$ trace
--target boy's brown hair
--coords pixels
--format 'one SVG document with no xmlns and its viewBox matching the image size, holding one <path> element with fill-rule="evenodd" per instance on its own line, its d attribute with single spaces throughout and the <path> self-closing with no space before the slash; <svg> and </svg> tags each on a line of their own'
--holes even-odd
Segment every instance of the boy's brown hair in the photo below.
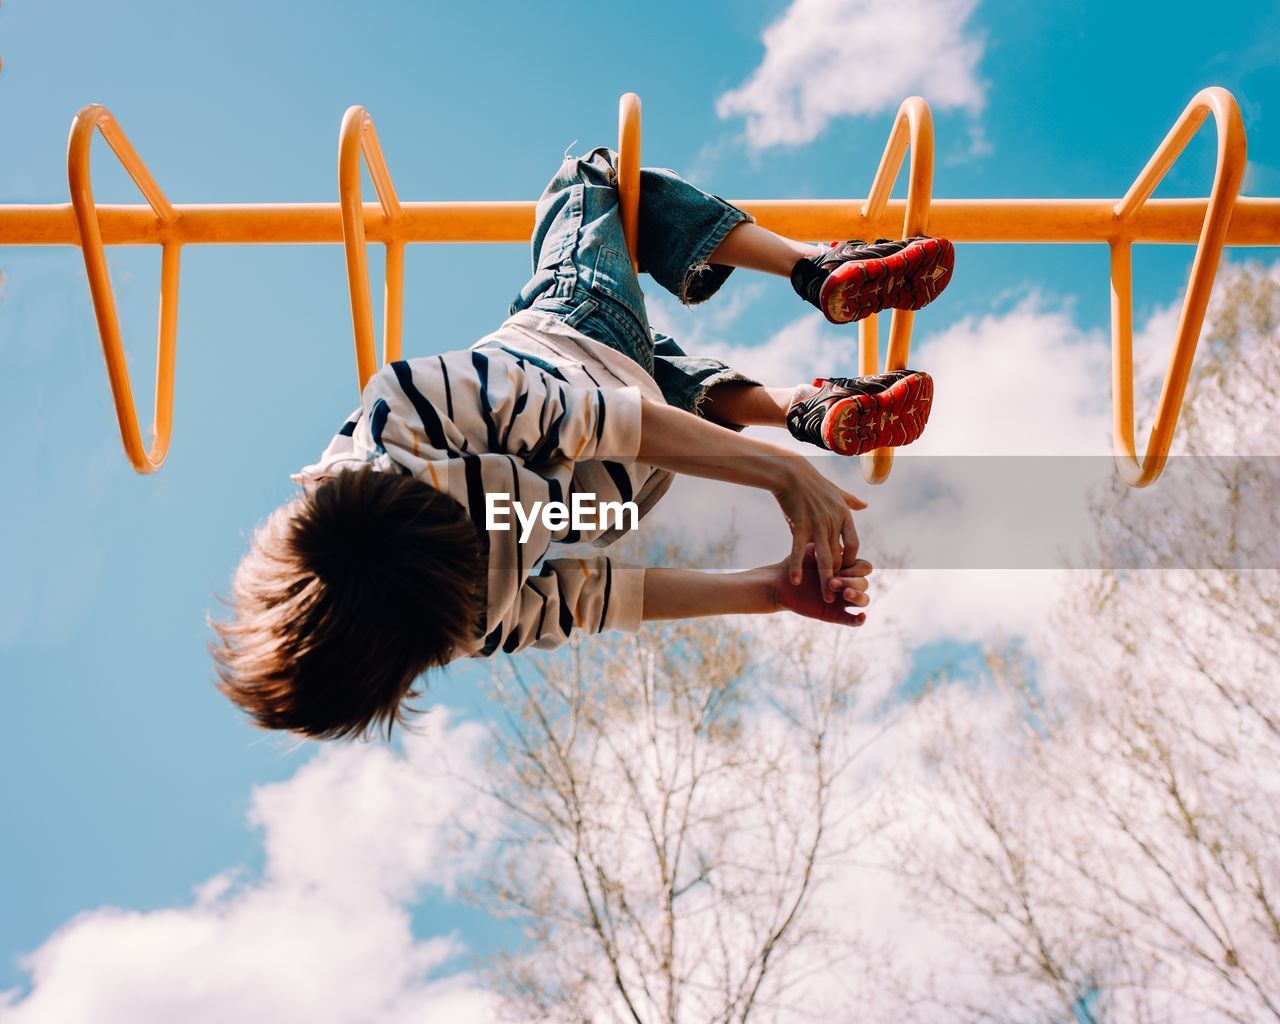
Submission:
<svg viewBox="0 0 1280 1024">
<path fill-rule="evenodd" d="M 211 647 L 219 678 L 219 689 L 265 728 L 290 730 L 314 738 L 358 737 L 404 720 L 414 680 L 423 670 L 449 662 L 457 648 L 473 641 L 482 607 L 484 565 L 478 536 L 464 510 L 453 499 L 408 475 L 362 468 L 341 471 L 276 510 L 256 531 L 232 581 L 233 619 L 212 624 L 217 636 Z"/>
</svg>

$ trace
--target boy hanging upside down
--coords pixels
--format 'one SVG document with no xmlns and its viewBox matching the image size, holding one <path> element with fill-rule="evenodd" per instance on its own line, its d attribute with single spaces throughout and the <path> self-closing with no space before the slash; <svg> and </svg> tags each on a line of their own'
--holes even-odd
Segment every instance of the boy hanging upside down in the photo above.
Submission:
<svg viewBox="0 0 1280 1024">
<path fill-rule="evenodd" d="M 219 687 L 262 726 L 318 737 L 357 736 L 398 721 L 418 675 L 459 658 L 558 646 L 575 629 L 636 631 L 643 620 L 788 610 L 804 616 L 854 627 L 864 622 L 870 564 L 859 559 L 851 511 L 866 507 L 792 452 L 735 432 L 746 425 L 786 426 L 795 437 L 844 456 L 915 441 L 928 418 L 933 384 L 925 373 L 906 370 L 859 378 L 829 378 L 791 387 L 768 387 L 714 360 L 684 354 L 672 339 L 652 331 L 621 227 L 613 152 L 600 148 L 563 164 L 539 200 L 532 249 L 534 271 L 501 327 L 470 349 L 390 363 L 370 379 L 354 412 L 316 463 L 295 476 L 303 490 L 260 525 L 232 583 L 233 619 L 215 625 Z M 640 175 L 639 263 L 652 279 L 689 305 L 711 298 L 736 266 L 789 277 L 797 293 L 836 323 L 852 322 L 886 308 L 919 309 L 948 284 L 955 254 L 948 240 L 927 237 L 818 247 L 789 240 L 759 227 L 742 211 L 662 169 L 644 169 Z M 519 507 L 592 495 L 597 502 L 633 502 L 642 516 L 663 496 L 676 472 L 769 490 L 794 534 L 790 556 L 777 564 L 730 574 L 637 566 L 606 557 L 545 559 L 551 543 L 611 543 L 622 534 L 616 527 L 578 530 L 541 519 L 509 530 L 489 529 L 494 495 Z"/>
</svg>

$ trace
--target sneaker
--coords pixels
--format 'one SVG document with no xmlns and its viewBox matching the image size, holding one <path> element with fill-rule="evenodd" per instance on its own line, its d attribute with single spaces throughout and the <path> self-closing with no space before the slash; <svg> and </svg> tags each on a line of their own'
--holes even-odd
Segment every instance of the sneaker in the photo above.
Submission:
<svg viewBox="0 0 1280 1024">
<path fill-rule="evenodd" d="M 917 310 L 933 300 L 949 282 L 954 264 L 954 247 L 948 239 L 919 236 L 899 241 L 880 239 L 871 244 L 856 240 L 836 243 L 819 255 L 800 259 L 792 270 L 791 281 L 798 294 L 821 310 L 831 323 L 846 323 L 863 319 L 887 308 Z"/>
<path fill-rule="evenodd" d="M 900 447 L 911 443 L 921 435 L 929 416 L 933 391 L 933 380 L 927 373 L 905 369 L 872 376 L 849 378 L 819 378 L 813 381 L 814 392 L 795 397 L 787 412 L 787 426 L 794 437 L 842 455 L 857 455 L 884 447 Z"/>
</svg>

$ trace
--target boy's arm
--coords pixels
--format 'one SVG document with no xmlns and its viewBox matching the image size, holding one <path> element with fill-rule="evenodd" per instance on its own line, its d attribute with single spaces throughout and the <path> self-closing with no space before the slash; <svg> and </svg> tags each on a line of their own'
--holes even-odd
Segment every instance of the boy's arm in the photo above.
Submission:
<svg viewBox="0 0 1280 1024">
<path fill-rule="evenodd" d="M 641 405 L 641 426 L 638 460 L 671 471 L 769 490 L 780 504 L 793 534 L 793 548 L 787 563 L 792 584 L 799 584 L 807 544 L 814 544 L 818 572 L 824 582 L 834 580 L 836 567 L 853 561 L 859 546 L 850 511 L 866 508 L 865 503 L 834 485 L 803 458 L 778 446 L 742 435 L 681 410 L 645 399 Z"/>
<path fill-rule="evenodd" d="M 803 616 L 842 625 L 857 626 L 865 622 L 865 613 L 853 611 L 868 604 L 867 579 L 873 568 L 866 561 L 854 560 L 840 569 L 828 588 L 836 599 L 827 604 L 820 595 L 821 583 L 814 553 L 810 550 L 805 557 L 801 584 L 792 584 L 786 562 L 733 573 L 712 573 L 676 568 L 649 568 L 645 570 L 643 619 L 647 621 L 731 614 L 761 614 L 786 609 Z"/>
<path fill-rule="evenodd" d="M 482 658 L 498 652 L 515 653 L 529 647 L 545 650 L 555 649 L 565 642 L 575 630 L 587 633 L 618 631 L 634 633 L 641 627 L 646 571 L 644 567 L 603 556 L 590 558 L 565 557 L 545 560 L 539 574 L 526 578 L 499 621 L 491 623 L 493 630 L 478 653 Z"/>
<path fill-rule="evenodd" d="M 549 650 L 563 645 L 575 628 L 592 634 L 610 631 L 637 632 L 642 621 L 723 615 L 767 613 L 786 609 L 811 619 L 851 626 L 861 625 L 866 616 L 852 611 L 867 604 L 867 577 L 873 568 L 865 561 L 852 559 L 839 569 L 830 586 L 833 602 L 825 603 L 813 549 L 805 553 L 801 584 L 791 584 L 786 562 L 736 573 L 714 573 L 675 568 L 646 568 L 601 556 L 589 559 L 566 558 L 547 560 L 540 574 L 526 580 L 505 620 L 498 624 L 478 654 L 483 658 L 499 651 L 514 653 L 529 647 Z"/>
</svg>

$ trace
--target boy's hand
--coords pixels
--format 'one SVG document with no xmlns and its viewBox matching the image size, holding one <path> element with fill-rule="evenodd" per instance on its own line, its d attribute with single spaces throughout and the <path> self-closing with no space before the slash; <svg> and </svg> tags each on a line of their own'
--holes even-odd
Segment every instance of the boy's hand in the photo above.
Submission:
<svg viewBox="0 0 1280 1024">
<path fill-rule="evenodd" d="M 773 569 L 775 578 L 772 599 L 776 608 L 789 610 L 799 615 L 825 622 L 855 627 L 864 624 L 866 617 L 864 612 L 852 612 L 856 608 L 864 607 L 869 603 L 867 578 L 872 571 L 872 566 L 864 560 L 849 558 L 833 577 L 820 576 L 815 552 L 811 544 L 803 553 L 801 582 L 797 586 L 791 580 L 789 559 L 779 563 Z"/>
<path fill-rule="evenodd" d="M 807 550 L 811 550 L 817 571 L 824 584 L 813 589 L 816 596 L 825 603 L 833 603 L 836 592 L 825 585 L 834 578 L 836 567 L 854 562 L 858 548 L 858 540 L 850 510 L 866 509 L 866 503 L 836 486 L 803 459 L 789 458 L 785 463 L 787 470 L 774 493 L 793 533 L 792 552 L 786 564 L 791 586 L 801 586 Z"/>
<path fill-rule="evenodd" d="M 824 580 L 831 581 L 836 567 L 853 561 L 858 542 L 850 511 L 866 508 L 865 503 L 835 486 L 804 459 L 781 447 L 750 438 L 660 402 L 644 399 L 641 404 L 641 431 L 637 460 L 660 469 L 769 490 L 777 499 L 793 533 L 793 546 L 788 565 L 793 583 L 799 586 L 806 544 L 814 544 L 817 567 Z M 831 598 L 825 588 L 817 591 L 824 602 Z"/>
</svg>

